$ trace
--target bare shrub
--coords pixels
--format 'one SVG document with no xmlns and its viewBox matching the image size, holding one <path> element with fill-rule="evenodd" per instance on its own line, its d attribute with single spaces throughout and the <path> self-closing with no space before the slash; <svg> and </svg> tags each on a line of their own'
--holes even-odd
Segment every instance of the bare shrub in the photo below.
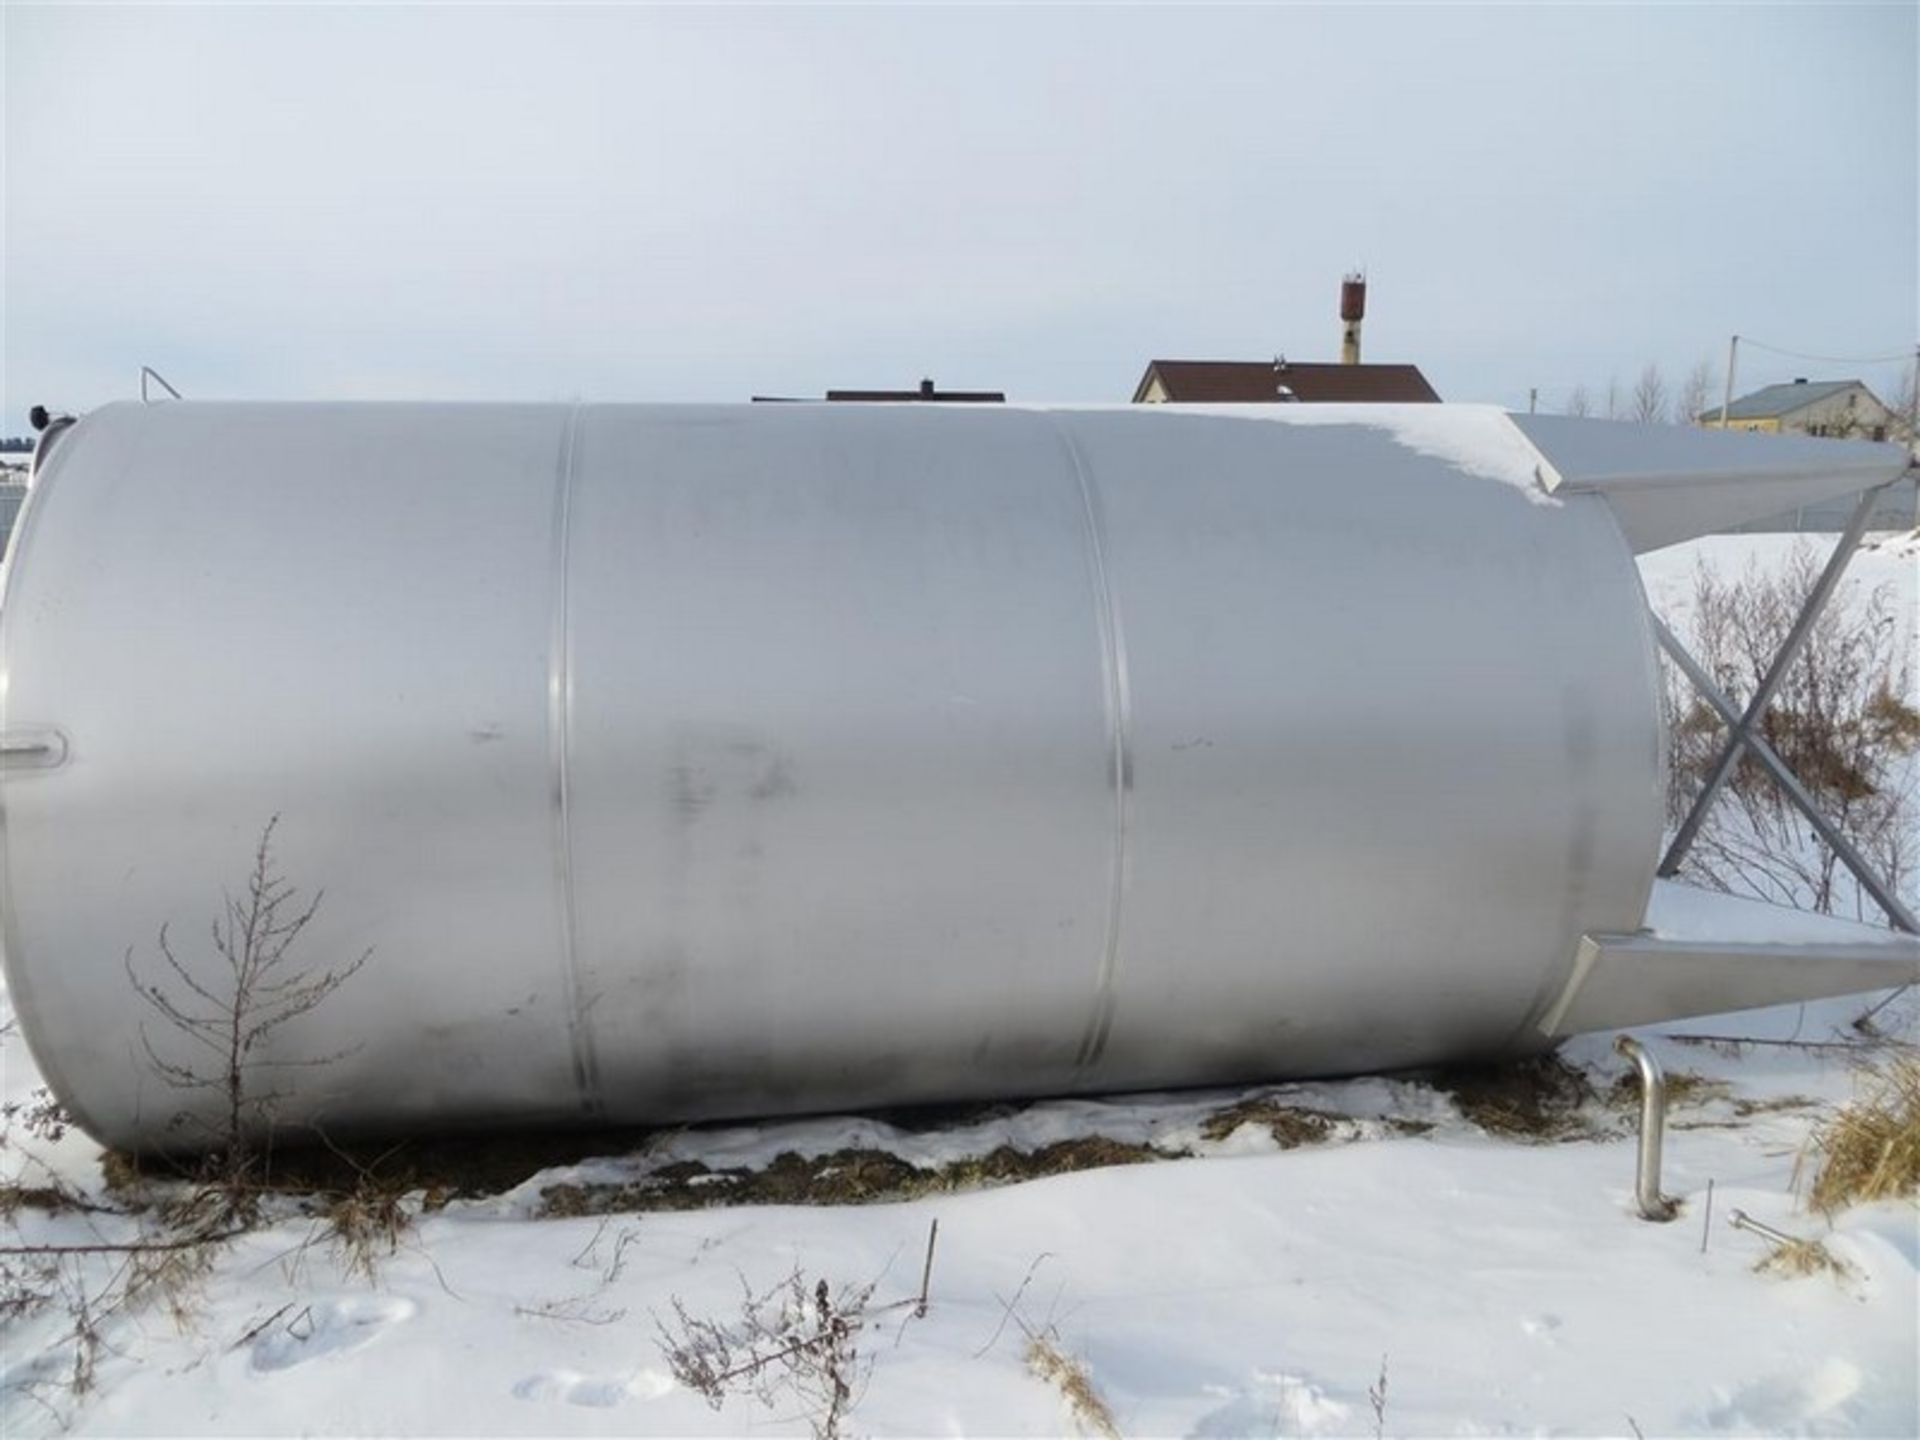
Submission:
<svg viewBox="0 0 1920 1440">
<path fill-rule="evenodd" d="M 1859 597 L 1851 608 L 1832 605 L 1825 609 L 1759 725 L 1762 735 L 1802 782 L 1824 814 L 1898 891 L 1909 884 L 1916 857 L 1915 752 L 1920 746 L 1920 712 L 1905 700 L 1910 688 L 1892 592 L 1883 586 Z M 1711 888 L 1810 910 L 1874 919 L 1878 909 L 1751 753 L 1744 753 L 1708 814 L 1682 867 L 1683 876 Z M 1693 653 L 1735 705 L 1743 706 L 1756 691 L 1822 569 L 1811 547 L 1801 546 L 1777 572 L 1752 564 L 1730 581 L 1703 564 L 1695 575 L 1692 639 Z M 1671 749 L 1668 808 L 1672 824 L 1684 818 L 1725 744 L 1726 730 L 1715 713 L 1670 666 L 1665 690 Z"/>
<path fill-rule="evenodd" d="M 0 1156 L 5 1156 L 5 1174 L 0 1179 L 0 1221 L 12 1221 L 22 1208 L 51 1212 L 117 1213 L 115 1206 L 97 1204 L 42 1157 L 26 1147 L 21 1137 L 49 1144 L 59 1143 L 73 1121 L 45 1087 L 39 1087 L 26 1099 L 0 1105 Z"/>
<path fill-rule="evenodd" d="M 601 1325 L 616 1323 L 627 1315 L 626 1309 L 598 1303 L 601 1297 L 620 1279 L 626 1268 L 628 1249 L 639 1242 L 640 1233 L 636 1225 L 621 1226 L 607 1251 L 601 1249 L 612 1221 L 603 1219 L 588 1242 L 569 1262 L 572 1268 L 597 1272 L 600 1281 L 589 1294 L 515 1307 L 516 1313 L 528 1317 L 576 1324 Z"/>
<path fill-rule="evenodd" d="M 58 1256 L 41 1253 L 0 1255 L 0 1324 L 12 1325 L 38 1312 L 51 1302 L 54 1297 L 59 1265 Z"/>
<path fill-rule="evenodd" d="M 71 1117 L 53 1096 L 47 1087 L 37 1087 L 28 1099 L 9 1102 L 0 1108 L 0 1135 L 9 1136 L 16 1121 L 32 1137 L 47 1143 L 58 1143 L 72 1125 Z"/>
<path fill-rule="evenodd" d="M 1076 1425 L 1084 1432 L 1090 1432 L 1111 1440 L 1120 1440 L 1121 1432 L 1110 1407 L 1097 1388 L 1084 1361 L 1061 1348 L 1057 1332 L 1050 1326 L 1036 1332 L 1029 1332 L 1025 1358 L 1029 1371 L 1060 1393 Z"/>
<path fill-rule="evenodd" d="M 1374 1418 L 1374 1440 L 1384 1440 L 1389 1382 L 1388 1371 L 1388 1357 L 1383 1354 L 1377 1380 L 1368 1389 L 1367 1396 Z"/>
<path fill-rule="evenodd" d="M 189 1142 L 208 1151 L 205 1178 L 219 1185 L 233 1214 L 248 1208 L 261 1157 L 254 1136 L 270 1126 L 274 1105 L 286 1094 L 262 1078 L 283 1070 L 329 1065 L 350 1051 L 299 1059 L 271 1054 L 268 1043 L 284 1026 L 317 1008 L 367 963 L 371 950 L 338 967 L 320 967 L 296 959 L 292 952 L 320 907 L 323 891 L 306 903 L 276 869 L 271 845 L 280 818 L 276 814 L 262 830 L 242 894 L 224 894 L 221 914 L 210 925 L 211 962 L 188 964 L 175 951 L 167 924 L 157 934 L 160 963 L 143 972 L 129 949 L 124 962 L 128 978 L 152 1012 L 186 1043 L 185 1060 L 158 1051 L 142 1025 L 141 1042 L 150 1063 L 169 1087 L 217 1096 L 217 1113 L 211 1120 L 187 1108 L 174 1117 L 174 1128 L 199 1131 Z"/>
<path fill-rule="evenodd" d="M 25 1099 L 0 1106 L 0 1149 L 7 1173 L 0 1183 L 0 1222 L 6 1237 L 0 1245 L 0 1326 L 9 1355 L 27 1351 L 32 1357 L 9 1365 L 4 1388 L 44 1407 L 62 1429 L 72 1422 L 71 1408 L 94 1388 L 100 1363 L 113 1350 L 107 1335 L 116 1318 L 158 1305 L 183 1329 L 191 1322 L 201 1281 L 211 1268 L 216 1245 L 234 1233 L 194 1207 L 195 1191 L 145 1217 L 110 1194 L 96 1198 L 60 1173 L 49 1160 L 27 1148 L 24 1139 L 55 1145 L 64 1138 L 73 1121 L 46 1088 L 40 1088 Z M 22 1232 L 25 1211 L 81 1223 L 80 1239 L 28 1239 Z M 105 1227 L 97 1217 L 111 1217 L 117 1223 Z"/>
<path fill-rule="evenodd" d="M 124 1243 L 105 1241 L 97 1244 L 8 1246 L 0 1250 L 0 1317 L 9 1327 L 48 1313 L 59 1316 L 52 1331 L 44 1333 L 33 1359 L 11 1368 L 6 1385 L 45 1407 L 65 1430 L 74 1418 L 60 1408 L 83 1399 L 95 1388 L 100 1360 L 114 1350 L 107 1337 L 111 1322 L 152 1302 L 161 1303 L 181 1328 L 191 1321 L 196 1287 L 212 1265 L 212 1242 L 199 1237 L 173 1239 L 151 1235 Z"/>
<path fill-rule="evenodd" d="M 123 1283 L 125 1303 L 131 1307 L 155 1302 L 165 1308 L 177 1327 L 184 1330 L 192 1322 L 201 1293 L 200 1284 L 212 1270 L 216 1251 L 212 1243 L 201 1244 L 136 1247 L 129 1252 Z"/>
<path fill-rule="evenodd" d="M 1829 1216 L 1849 1205 L 1920 1194 L 1920 1056 L 1905 1053 L 1883 1065 L 1862 1067 L 1860 1095 L 1814 1131 L 1796 1169 L 1796 1185 L 1810 1157 L 1818 1157 L 1808 1197 L 1813 1207 Z"/>
<path fill-rule="evenodd" d="M 858 1337 L 878 1315 L 907 1310 L 902 1325 L 927 1315 L 938 1222 L 930 1226 L 918 1294 L 877 1307 L 870 1305 L 877 1282 L 832 1288 L 824 1278 L 810 1286 L 800 1270 L 761 1294 L 741 1276 L 742 1300 L 736 1317 L 724 1323 L 691 1314 L 677 1295 L 672 1298 L 672 1323 L 655 1318 L 658 1347 L 678 1383 L 702 1395 L 716 1411 L 732 1393 L 750 1394 L 770 1408 L 784 1396 L 799 1401 L 818 1440 L 836 1440 L 857 1398 L 856 1381 L 863 1382 L 872 1364 L 858 1350 Z M 617 1238 L 603 1282 L 609 1286 L 620 1273 L 631 1231 Z M 593 1263 L 605 1223 L 573 1264 Z"/>
<path fill-rule="evenodd" d="M 677 1296 L 673 1300 L 673 1323 L 656 1320 L 659 1347 L 675 1379 L 718 1410 L 730 1394 L 745 1392 L 770 1408 L 786 1397 L 799 1401 L 818 1440 L 837 1440 L 855 1400 L 855 1383 L 866 1371 L 857 1343 L 875 1285 L 843 1286 L 836 1293 L 823 1278 L 810 1287 L 798 1268 L 786 1280 L 758 1295 L 742 1280 L 743 1298 L 737 1317 L 725 1324 L 690 1314 Z"/>
</svg>

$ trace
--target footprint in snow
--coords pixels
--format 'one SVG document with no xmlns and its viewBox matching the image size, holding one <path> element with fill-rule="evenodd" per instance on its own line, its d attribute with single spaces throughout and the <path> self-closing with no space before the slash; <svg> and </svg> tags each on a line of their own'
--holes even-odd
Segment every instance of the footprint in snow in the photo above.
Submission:
<svg viewBox="0 0 1920 1440">
<path fill-rule="evenodd" d="M 1216 1437 L 1259 1437 L 1263 1440 L 1279 1437 L 1352 1432 L 1352 1407 L 1306 1377 L 1285 1372 L 1254 1370 L 1252 1385 L 1236 1393 L 1226 1404 L 1203 1415 L 1189 1434 L 1192 1440 L 1212 1440 Z M 1227 1393 L 1220 1387 L 1209 1387 L 1211 1394 Z"/>
<path fill-rule="evenodd" d="M 412 1316 L 418 1308 L 412 1300 L 386 1296 L 358 1296 L 317 1302 L 304 1306 L 256 1340 L 252 1347 L 250 1362 L 253 1371 L 266 1373 L 282 1371 L 321 1357 L 357 1350 Z"/>
<path fill-rule="evenodd" d="M 1852 1428 L 1834 1423 L 1844 1418 L 1866 1380 L 1862 1370 L 1844 1357 L 1830 1357 L 1800 1373 L 1770 1374 L 1729 1392 L 1722 1390 L 1723 1401 L 1704 1415 L 1706 1427 L 1716 1431 L 1799 1433 Z"/>
<path fill-rule="evenodd" d="M 557 1369 L 537 1373 L 518 1382 L 511 1392 L 518 1398 L 537 1401 L 560 1402 L 580 1406 L 603 1408 L 614 1406 L 629 1398 L 655 1398 L 673 1388 L 673 1381 L 653 1370 L 643 1370 L 628 1378 L 587 1376 L 570 1370 Z"/>
<path fill-rule="evenodd" d="M 1523 1333 L 1532 1339 L 1557 1346 L 1561 1343 L 1556 1333 L 1562 1329 L 1564 1322 L 1560 1316 L 1548 1312 L 1523 1318 L 1520 1322 L 1520 1327 Z"/>
</svg>

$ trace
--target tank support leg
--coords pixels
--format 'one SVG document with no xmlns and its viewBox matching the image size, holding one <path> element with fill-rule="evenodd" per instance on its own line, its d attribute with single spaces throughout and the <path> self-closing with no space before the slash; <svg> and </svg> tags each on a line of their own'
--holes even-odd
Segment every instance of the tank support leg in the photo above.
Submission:
<svg viewBox="0 0 1920 1440">
<path fill-rule="evenodd" d="M 1920 935 L 1920 922 L 1846 837 L 1821 813 L 1817 803 L 1756 727 L 1749 729 L 1741 714 L 1657 615 L 1652 621 L 1657 639 L 1704 699 L 1729 727 L 1734 744 L 1751 752 L 1824 841 L 1830 847 L 1889 918 L 1895 928 Z"/>
</svg>

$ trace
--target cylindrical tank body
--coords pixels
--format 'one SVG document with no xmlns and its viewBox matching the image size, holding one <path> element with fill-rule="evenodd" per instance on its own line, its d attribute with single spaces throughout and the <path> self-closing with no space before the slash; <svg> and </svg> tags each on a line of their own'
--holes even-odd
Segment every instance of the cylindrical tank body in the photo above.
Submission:
<svg viewBox="0 0 1920 1440">
<path fill-rule="evenodd" d="M 185 971 L 218 995 L 224 973 L 205 937 L 272 816 L 279 872 L 320 903 L 295 962 L 321 968 L 372 950 L 365 968 L 262 1045 L 260 1124 L 342 1133 L 484 1123 L 663 1120 L 1366 1071 L 1537 1048 L 1536 1019 L 1568 975 L 1579 935 L 1641 923 L 1661 821 L 1662 744 L 1643 594 L 1620 530 L 1598 497 L 1551 498 L 1504 473 L 1525 443 L 1497 411 L 1427 412 L 1422 440 L 1361 407 L 1262 407 L 1266 415 L 822 406 L 168 405 L 100 409 L 53 447 L 14 538 L 0 611 L 0 730 L 14 740 L 0 783 L 6 977 L 25 1032 L 54 1089 L 92 1133 L 116 1145 L 162 1145 L 222 1097 L 168 1082 L 158 1061 L 194 1069 L 205 1059 L 137 993 L 127 971 L 173 984 L 156 947 L 162 924 Z"/>
</svg>

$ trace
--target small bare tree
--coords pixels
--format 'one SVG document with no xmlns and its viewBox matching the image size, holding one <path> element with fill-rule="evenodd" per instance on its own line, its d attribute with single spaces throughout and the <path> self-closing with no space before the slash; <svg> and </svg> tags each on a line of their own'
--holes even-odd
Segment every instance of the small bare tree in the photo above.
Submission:
<svg viewBox="0 0 1920 1440">
<path fill-rule="evenodd" d="M 1604 402 L 1604 418 L 1611 420 L 1619 420 L 1623 414 L 1622 397 L 1617 377 L 1609 375 Z"/>
<path fill-rule="evenodd" d="M 1649 363 L 1643 369 L 1634 387 L 1631 402 L 1630 418 L 1640 424 L 1663 424 L 1668 418 L 1669 403 L 1666 382 L 1657 363 Z"/>
<path fill-rule="evenodd" d="M 1568 416 L 1585 417 L 1591 415 L 1593 406 L 1589 392 L 1584 384 L 1576 384 L 1568 394 L 1564 403 L 1562 413 Z"/>
<path fill-rule="evenodd" d="M 277 814 L 263 827 L 243 893 L 224 895 L 221 915 L 209 926 L 213 961 L 192 965 L 179 958 L 165 923 L 156 936 L 160 963 L 144 974 L 129 948 L 124 963 L 129 979 L 155 1016 L 187 1043 L 184 1060 L 160 1052 L 142 1024 L 141 1043 L 158 1076 L 175 1089 L 218 1096 L 217 1118 L 205 1121 L 189 1108 L 174 1118 L 176 1127 L 199 1123 L 208 1133 L 209 1173 L 225 1192 L 229 1212 L 242 1207 L 259 1157 L 252 1136 L 270 1122 L 272 1107 L 286 1094 L 259 1078 L 277 1071 L 328 1065 L 352 1051 L 294 1059 L 269 1053 L 268 1041 L 291 1022 L 317 1008 L 368 963 L 372 950 L 338 967 L 317 967 L 297 960 L 292 951 L 320 908 L 324 891 L 305 902 L 276 869 L 272 847 L 279 818 Z"/>
<path fill-rule="evenodd" d="M 1674 423 L 1684 425 L 1699 425 L 1703 414 L 1709 412 L 1709 403 L 1716 377 L 1715 367 L 1710 360 L 1701 359 L 1689 371 L 1681 386 L 1675 405 Z"/>
<path fill-rule="evenodd" d="M 1894 381 L 1887 404 L 1894 417 L 1894 425 L 1889 437 L 1910 444 L 1920 441 L 1920 357 L 1907 364 Z"/>
</svg>

